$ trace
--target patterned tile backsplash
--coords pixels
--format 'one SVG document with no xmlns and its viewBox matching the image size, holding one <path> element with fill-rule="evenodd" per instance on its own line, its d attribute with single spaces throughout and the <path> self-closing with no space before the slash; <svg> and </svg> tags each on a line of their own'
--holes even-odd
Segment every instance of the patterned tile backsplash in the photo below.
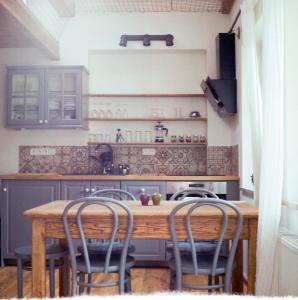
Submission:
<svg viewBox="0 0 298 300">
<path fill-rule="evenodd" d="M 112 145 L 114 165 L 123 164 L 128 164 L 130 167 L 130 174 L 141 175 L 238 175 L 238 146 L 226 147 L 217 147 L 201 145 L 187 145 L 183 146 L 167 145 L 159 145 L 147 147 L 136 145 L 119 145 Z M 108 150 L 105 146 L 100 147 L 99 151 L 95 152 L 95 145 L 87 146 L 19 146 L 19 173 L 35 173 L 84 174 L 102 174 L 102 168 L 101 164 L 89 155 L 98 157 L 103 152 Z M 34 148 L 42 149 L 40 148 L 55 149 L 55 155 L 34 155 L 30 150 Z M 154 155 L 143 155 L 143 148 L 150 148 Z"/>
<path fill-rule="evenodd" d="M 209 146 L 207 153 L 207 175 L 239 175 L 238 168 L 238 144 L 230 147 L 224 146 Z"/>
</svg>

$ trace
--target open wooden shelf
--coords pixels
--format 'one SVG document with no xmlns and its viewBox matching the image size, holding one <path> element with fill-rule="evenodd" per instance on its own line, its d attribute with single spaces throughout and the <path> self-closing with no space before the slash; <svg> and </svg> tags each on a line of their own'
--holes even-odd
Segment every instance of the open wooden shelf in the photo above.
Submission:
<svg viewBox="0 0 298 300">
<path fill-rule="evenodd" d="M 166 118 L 163 117 L 159 118 L 88 118 L 85 120 L 90 121 L 207 121 L 207 118 L 201 118 L 203 117 L 197 118 Z"/>
<path fill-rule="evenodd" d="M 205 99 L 205 95 L 203 94 L 112 94 L 106 93 L 108 94 L 103 93 L 101 94 L 88 94 L 87 96 L 91 98 L 104 97 L 169 97 L 173 98 L 184 97 L 204 97 Z"/>
<path fill-rule="evenodd" d="M 206 143 L 185 143 L 187 142 L 181 143 L 177 142 L 177 143 L 166 142 L 162 143 L 152 142 L 122 142 L 118 143 L 114 142 L 88 142 L 89 146 L 90 145 L 94 144 L 95 145 L 103 143 L 107 143 L 111 145 L 156 145 L 154 146 L 163 145 L 174 145 L 172 146 L 178 145 L 182 145 L 186 146 L 191 145 L 207 145 L 207 141 Z"/>
</svg>

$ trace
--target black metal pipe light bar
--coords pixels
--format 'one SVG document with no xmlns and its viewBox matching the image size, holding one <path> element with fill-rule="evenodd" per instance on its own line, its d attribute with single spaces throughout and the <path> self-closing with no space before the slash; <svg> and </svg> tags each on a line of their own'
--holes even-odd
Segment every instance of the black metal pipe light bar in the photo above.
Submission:
<svg viewBox="0 0 298 300">
<path fill-rule="evenodd" d="M 168 46 L 172 46 L 174 45 L 173 40 L 174 40 L 174 36 L 170 34 L 162 35 L 151 35 L 147 34 L 143 35 L 126 35 L 126 34 L 121 36 L 119 45 L 126 48 L 128 40 L 129 41 L 143 41 L 143 46 L 145 46 L 146 47 L 151 45 L 151 41 L 165 41 L 167 47 Z"/>
</svg>

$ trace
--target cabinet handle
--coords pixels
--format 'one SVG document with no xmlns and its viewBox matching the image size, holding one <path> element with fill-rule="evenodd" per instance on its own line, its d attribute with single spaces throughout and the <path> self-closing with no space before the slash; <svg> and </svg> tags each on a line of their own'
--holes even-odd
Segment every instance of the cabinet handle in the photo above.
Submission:
<svg viewBox="0 0 298 300">
<path fill-rule="evenodd" d="M 48 123 L 48 120 L 44 120 L 44 123 Z"/>
<path fill-rule="evenodd" d="M 39 120 L 39 123 L 42 124 L 43 122 L 43 120 Z"/>
<path fill-rule="evenodd" d="M 87 194 L 88 192 L 89 194 L 90 190 L 89 188 L 85 188 L 84 190 Z"/>
<path fill-rule="evenodd" d="M 96 190 L 97 189 L 93 187 L 90 189 L 91 193 L 94 193 Z"/>
<path fill-rule="evenodd" d="M 7 187 L 4 187 L 3 190 L 3 192 L 7 192 L 8 191 Z"/>
<path fill-rule="evenodd" d="M 145 193 L 146 189 L 145 188 L 141 188 L 140 191 L 141 193 Z"/>
</svg>

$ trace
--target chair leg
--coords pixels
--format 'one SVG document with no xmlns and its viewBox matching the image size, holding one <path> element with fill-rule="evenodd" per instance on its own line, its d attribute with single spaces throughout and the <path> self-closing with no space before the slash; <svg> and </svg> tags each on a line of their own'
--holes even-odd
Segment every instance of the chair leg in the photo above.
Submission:
<svg viewBox="0 0 298 300">
<path fill-rule="evenodd" d="M 54 259 L 50 259 L 49 262 L 49 273 L 50 279 L 49 277 L 50 285 L 50 297 L 53 298 L 55 297 L 55 261 Z"/>
<path fill-rule="evenodd" d="M 72 284 L 71 285 L 71 296 L 77 296 L 77 275 L 78 275 L 76 271 L 72 268 L 71 275 L 71 280 Z"/>
<path fill-rule="evenodd" d="M 215 277 L 215 283 L 217 286 L 220 282 L 219 278 L 220 280 L 220 276 L 218 275 L 216 276 Z M 216 291 L 219 292 L 220 292 L 220 288 L 217 288 Z"/>
<path fill-rule="evenodd" d="M 130 271 L 126 271 L 126 276 L 125 281 L 126 279 L 125 286 L 125 291 L 126 293 L 130 293 L 132 292 L 131 287 L 131 276 Z"/>
<path fill-rule="evenodd" d="M 213 283 L 212 276 L 210 275 L 208 275 L 208 286 L 211 286 Z M 208 289 L 208 294 L 211 294 L 213 290 L 214 289 Z"/>
<path fill-rule="evenodd" d="M 22 259 L 18 258 L 17 261 L 17 297 L 19 298 L 23 298 L 23 263 Z"/>
<path fill-rule="evenodd" d="M 180 272 L 176 272 L 175 285 L 175 290 L 179 292 L 182 291 L 183 274 Z"/>
<path fill-rule="evenodd" d="M 226 283 L 225 282 L 225 275 L 224 273 L 221 277 L 222 281 L 222 284 Z M 223 286 L 222 291 L 224 291 L 224 287 Z"/>
<path fill-rule="evenodd" d="M 122 295 L 125 293 L 125 269 L 120 266 L 120 271 L 119 269 L 118 276 L 119 276 L 118 279 L 119 294 Z"/>
<path fill-rule="evenodd" d="M 83 283 L 85 282 L 85 273 L 81 272 L 79 274 L 79 295 L 82 295 L 84 291 L 84 287 Z"/>
<path fill-rule="evenodd" d="M 91 284 L 92 282 L 92 273 L 88 274 L 88 284 Z M 91 288 L 89 285 L 87 288 L 87 294 L 90 295 L 91 293 Z"/>
<path fill-rule="evenodd" d="M 175 288 L 175 272 L 172 270 L 170 270 L 170 289 L 172 292 Z"/>
<path fill-rule="evenodd" d="M 68 279 L 67 281 L 68 277 L 68 257 L 66 257 L 68 256 L 64 257 L 63 262 L 63 296 L 66 297 L 68 296 Z"/>
</svg>

